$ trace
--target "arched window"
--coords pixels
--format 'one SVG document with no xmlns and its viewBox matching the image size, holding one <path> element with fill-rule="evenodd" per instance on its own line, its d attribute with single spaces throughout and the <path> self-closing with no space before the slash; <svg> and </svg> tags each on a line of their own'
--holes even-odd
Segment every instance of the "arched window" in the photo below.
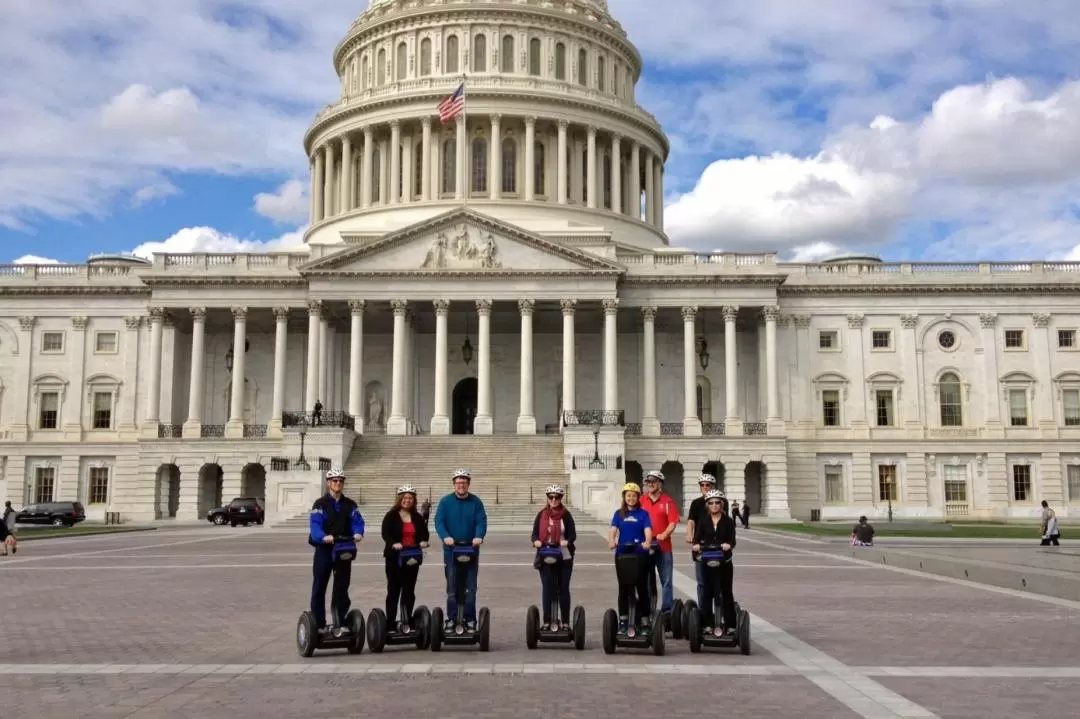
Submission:
<svg viewBox="0 0 1080 719">
<path fill-rule="evenodd" d="M 555 76 L 557 80 L 566 80 L 566 48 L 565 44 L 560 42 L 556 45 L 555 52 Z"/>
<path fill-rule="evenodd" d="M 602 56 L 597 57 L 597 87 L 600 92 L 604 92 L 606 84 L 605 73 L 606 75 L 606 59 Z"/>
<path fill-rule="evenodd" d="M 381 86 L 385 83 L 386 53 L 385 49 L 379 49 L 377 55 L 375 71 L 375 86 Z"/>
<path fill-rule="evenodd" d="M 432 44 L 430 38 L 426 38 L 421 42 L 420 59 L 420 76 L 429 76 L 432 71 Z"/>
<path fill-rule="evenodd" d="M 423 152 L 423 143 L 414 143 L 413 151 L 414 163 L 414 188 L 413 193 L 414 197 L 423 197 L 424 178 L 422 174 Z"/>
<path fill-rule="evenodd" d="M 396 80 L 399 81 L 405 80 L 407 77 L 408 62 L 407 61 L 407 46 L 405 42 L 398 43 L 396 54 Z"/>
<path fill-rule="evenodd" d="M 583 48 L 579 50 L 578 57 L 578 67 L 577 69 L 578 75 L 577 83 L 583 86 L 588 86 L 588 52 Z"/>
<path fill-rule="evenodd" d="M 486 35 L 478 34 L 473 38 L 473 46 L 472 69 L 477 72 L 485 72 L 487 69 L 487 56 Z"/>
<path fill-rule="evenodd" d="M 612 86 L 612 91 L 614 95 L 619 96 L 622 94 L 622 82 L 623 67 L 618 63 L 614 63 L 614 76 Z"/>
<path fill-rule="evenodd" d="M 501 71 L 505 73 L 512 73 L 514 70 L 514 40 L 513 36 L 508 34 L 502 38 L 501 49 Z"/>
<path fill-rule="evenodd" d="M 955 373 L 947 372 L 941 376 L 938 382 L 938 392 L 941 427 L 963 427 L 962 390 L 960 379 Z"/>
<path fill-rule="evenodd" d="M 541 141 L 536 141 L 534 145 L 534 192 L 538 195 L 547 195 L 545 183 L 546 178 L 545 167 L 545 146 Z"/>
<path fill-rule="evenodd" d="M 541 75 L 541 41 L 537 38 L 531 38 L 529 48 L 529 71 L 530 75 L 537 76 Z"/>
<path fill-rule="evenodd" d="M 446 41 L 446 54 L 445 73 L 452 74 L 459 72 L 459 42 L 456 35 L 449 35 Z"/>
<path fill-rule="evenodd" d="M 502 175 L 501 180 L 502 188 L 502 192 L 512 194 L 517 193 L 517 158 L 516 154 L 517 146 L 515 140 L 511 138 L 505 138 L 502 142 Z"/>
<path fill-rule="evenodd" d="M 361 62 L 360 79 L 360 85 L 361 89 L 366 89 L 368 86 L 369 64 L 369 57 L 365 54 L 362 58 Z"/>
<path fill-rule="evenodd" d="M 370 180 L 372 189 L 372 197 L 374 202 L 379 202 L 380 192 L 381 166 L 381 154 L 377 145 L 373 150 L 372 159 L 371 176 Z"/>
<path fill-rule="evenodd" d="M 487 166 L 488 144 L 486 139 L 482 137 L 477 137 L 472 142 L 472 153 L 471 164 L 472 174 L 471 191 L 475 193 L 482 193 L 487 192 L 488 185 L 487 178 Z"/>
<path fill-rule="evenodd" d="M 445 194 L 452 194 L 456 192 L 457 164 L 456 138 L 450 137 L 443 142 L 442 149 L 442 175 L 441 192 Z"/>
<path fill-rule="evenodd" d="M 600 194 L 602 198 L 600 206 L 605 209 L 610 209 L 612 205 L 612 159 L 609 153 L 604 153 L 601 158 L 602 172 L 602 177 L 601 181 L 603 186 Z"/>
</svg>

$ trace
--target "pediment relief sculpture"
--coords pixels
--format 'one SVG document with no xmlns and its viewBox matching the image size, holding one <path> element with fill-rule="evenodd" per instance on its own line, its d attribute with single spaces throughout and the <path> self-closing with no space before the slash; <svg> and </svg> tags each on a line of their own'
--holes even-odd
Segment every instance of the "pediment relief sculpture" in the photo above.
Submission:
<svg viewBox="0 0 1080 719">
<path fill-rule="evenodd" d="M 497 269 L 502 267 L 497 244 L 492 233 L 481 233 L 478 229 L 463 223 L 454 228 L 439 231 L 425 257 L 420 269 Z"/>
</svg>

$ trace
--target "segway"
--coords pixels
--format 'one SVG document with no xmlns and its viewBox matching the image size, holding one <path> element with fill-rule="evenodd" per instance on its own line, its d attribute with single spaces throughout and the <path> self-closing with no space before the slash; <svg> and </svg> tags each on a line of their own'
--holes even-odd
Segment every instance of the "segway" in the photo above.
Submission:
<svg viewBox="0 0 1080 719">
<path fill-rule="evenodd" d="M 749 613 L 735 603 L 736 621 L 735 633 L 727 634 L 723 625 L 722 596 L 718 575 L 721 566 L 726 562 L 731 562 L 730 557 L 717 546 L 705 546 L 697 560 L 703 563 L 706 585 L 712 592 L 713 617 L 715 625 L 710 632 L 706 633 L 702 624 L 704 618 L 694 602 L 688 602 L 685 629 L 691 653 L 700 653 L 703 647 L 732 649 L 737 647 L 744 656 L 751 653 Z"/>
<path fill-rule="evenodd" d="M 650 627 L 643 631 L 638 629 L 636 611 L 636 588 L 640 562 L 649 560 L 642 553 L 640 545 L 636 543 L 618 545 L 615 551 L 616 576 L 620 588 L 629 589 L 629 613 L 626 632 L 621 632 L 619 628 L 619 618 L 616 610 L 610 608 L 605 611 L 602 628 L 603 646 L 605 654 L 613 654 L 618 647 L 641 649 L 651 648 L 656 657 L 665 654 L 665 634 L 662 616 L 656 610 L 656 598 L 654 593 L 652 599 Z"/>
<path fill-rule="evenodd" d="M 562 626 L 557 618 L 561 616 L 560 603 L 560 592 L 558 576 L 564 560 L 562 547 L 545 545 L 538 550 L 538 557 L 541 564 L 539 572 L 547 572 L 551 575 L 549 579 L 553 588 L 552 604 L 550 608 L 553 626 L 541 626 L 541 614 L 537 606 L 533 605 L 527 609 L 526 620 L 526 644 L 529 649 L 535 649 L 539 642 L 552 643 L 566 643 L 573 642 L 575 649 L 582 651 L 585 647 L 586 625 L 585 609 L 579 605 L 573 608 L 572 623 Z"/>
<path fill-rule="evenodd" d="M 684 607 L 681 599 L 675 598 L 669 612 L 662 612 L 664 620 L 665 632 L 677 640 L 683 638 L 683 623 Z M 661 588 L 657 580 L 657 569 L 655 565 L 650 573 L 650 589 L 652 593 L 654 610 L 657 603 L 658 592 Z M 653 552 L 660 552 L 657 545 L 654 541 Z"/>
<path fill-rule="evenodd" d="M 399 616 L 401 620 L 399 626 L 389 627 L 386 614 L 382 608 L 373 608 L 368 616 L 367 633 L 368 646 L 372 652 L 381 653 L 386 646 L 414 644 L 417 649 L 427 649 L 430 638 L 431 613 L 425 605 L 417 606 L 413 611 L 411 617 L 407 614 L 403 599 L 399 604 Z M 424 551 L 420 548 L 406 548 L 398 551 L 398 567 L 408 566 L 417 568 L 423 563 Z"/>
<path fill-rule="evenodd" d="M 298 653 L 301 657 L 310 658 L 316 650 L 347 649 L 349 654 L 360 654 L 363 650 L 365 639 L 365 623 L 362 612 L 357 609 L 351 609 L 344 618 L 340 617 L 337 608 L 331 605 L 332 626 L 319 629 L 313 613 L 309 610 L 302 612 L 297 625 L 296 636 Z M 335 564 L 339 561 L 350 562 L 355 558 L 357 551 L 356 543 L 350 539 L 333 543 L 333 559 Z"/>
<path fill-rule="evenodd" d="M 485 652 L 490 651 L 490 610 L 486 607 L 479 608 L 477 628 L 471 631 L 466 627 L 464 619 L 466 591 L 466 576 L 463 570 L 478 560 L 478 549 L 470 543 L 466 544 L 455 544 L 452 548 L 452 564 L 450 569 L 454 585 L 457 604 L 457 613 L 452 630 L 448 634 L 444 626 L 444 613 L 441 607 L 434 608 L 431 613 L 429 645 L 432 651 L 439 652 L 443 645 L 465 645 L 478 644 L 480 651 Z"/>
</svg>

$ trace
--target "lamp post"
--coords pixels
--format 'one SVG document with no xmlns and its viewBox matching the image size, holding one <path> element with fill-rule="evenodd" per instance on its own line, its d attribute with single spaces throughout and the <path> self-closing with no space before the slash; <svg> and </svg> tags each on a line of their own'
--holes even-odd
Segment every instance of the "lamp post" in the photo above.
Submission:
<svg viewBox="0 0 1080 719">
<path fill-rule="evenodd" d="M 310 470 L 310 466 L 305 457 L 305 441 L 308 424 L 306 413 L 300 413 L 299 430 L 300 442 L 300 455 L 296 464 L 298 469 L 306 470 Z"/>
<path fill-rule="evenodd" d="M 594 446 L 594 456 L 590 464 L 590 469 L 596 469 L 603 468 L 604 464 L 601 460 L 598 453 L 598 441 L 601 424 L 598 420 L 593 422 Z"/>
<path fill-rule="evenodd" d="M 231 373 L 233 369 L 234 365 L 234 351 L 231 345 L 227 351 L 225 357 L 225 365 L 229 373 Z"/>
<path fill-rule="evenodd" d="M 708 350 L 708 343 L 704 336 L 700 336 L 697 341 L 697 353 L 700 365 L 703 370 L 708 368 L 710 356 Z"/>
</svg>

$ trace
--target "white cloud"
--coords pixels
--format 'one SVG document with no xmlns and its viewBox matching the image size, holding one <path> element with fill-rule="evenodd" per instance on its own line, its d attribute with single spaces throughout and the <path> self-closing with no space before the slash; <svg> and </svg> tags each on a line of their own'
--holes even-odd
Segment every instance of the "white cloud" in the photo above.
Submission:
<svg viewBox="0 0 1080 719">
<path fill-rule="evenodd" d="M 139 207 L 152 201 L 162 199 L 179 194 L 180 190 L 168 180 L 162 180 L 140 188 L 133 193 L 132 198 L 132 207 Z"/>
<path fill-rule="evenodd" d="M 239 238 L 210 227 L 188 227 L 180 230 L 164 240 L 143 243 L 131 250 L 131 254 L 149 259 L 155 254 L 170 253 L 257 253 L 292 250 L 303 251 L 303 233 L 306 228 L 301 228 L 284 234 L 276 238 L 266 241 Z"/>
<path fill-rule="evenodd" d="M 59 260 L 35 255 L 24 255 L 13 260 L 13 264 L 25 264 L 34 265 L 55 264 L 59 264 Z"/>
<path fill-rule="evenodd" d="M 307 184 L 298 180 L 291 180 L 282 184 L 275 193 L 259 193 L 255 196 L 254 208 L 259 214 L 279 222 L 300 222 L 308 219 L 310 209 Z"/>
</svg>

